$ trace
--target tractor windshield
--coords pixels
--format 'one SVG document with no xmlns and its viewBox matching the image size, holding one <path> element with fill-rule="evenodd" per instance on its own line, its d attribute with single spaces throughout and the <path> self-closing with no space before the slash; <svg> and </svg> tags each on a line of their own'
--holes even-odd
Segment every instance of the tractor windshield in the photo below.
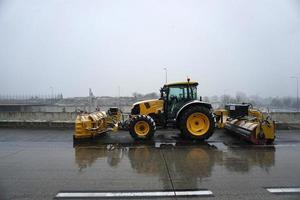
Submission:
<svg viewBox="0 0 300 200">
<path fill-rule="evenodd" d="M 189 99 L 197 99 L 197 88 L 196 86 L 192 86 L 188 87 L 185 85 L 181 85 L 183 86 L 179 86 L 169 87 L 168 98 L 169 100 L 174 99 L 178 100 L 176 101 L 181 101 Z M 188 88 L 190 89 L 188 92 Z M 188 99 L 188 95 L 189 93 L 189 97 Z"/>
</svg>

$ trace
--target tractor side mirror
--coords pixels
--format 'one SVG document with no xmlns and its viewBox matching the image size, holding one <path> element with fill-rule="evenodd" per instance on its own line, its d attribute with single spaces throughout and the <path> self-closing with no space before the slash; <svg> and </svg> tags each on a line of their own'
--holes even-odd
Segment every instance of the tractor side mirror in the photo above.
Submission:
<svg viewBox="0 0 300 200">
<path fill-rule="evenodd" d="M 163 97 L 163 88 L 160 89 L 160 95 L 162 99 Z"/>
<path fill-rule="evenodd" d="M 161 95 L 161 99 L 166 99 L 167 98 L 168 90 L 170 88 L 161 88 L 160 91 Z"/>
</svg>

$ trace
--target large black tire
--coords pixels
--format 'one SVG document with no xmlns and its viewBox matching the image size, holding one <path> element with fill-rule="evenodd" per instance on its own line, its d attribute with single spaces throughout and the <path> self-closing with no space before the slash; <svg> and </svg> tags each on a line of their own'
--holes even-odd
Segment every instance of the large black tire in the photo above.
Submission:
<svg viewBox="0 0 300 200">
<path fill-rule="evenodd" d="M 156 130 L 156 126 L 154 121 L 150 116 L 142 115 L 138 115 L 136 116 L 130 120 L 130 124 L 129 129 L 130 134 L 134 139 L 139 140 L 148 140 L 152 138 Z"/>
<path fill-rule="evenodd" d="M 274 144 L 274 139 L 266 139 L 266 142 L 264 142 L 268 145 L 270 145 Z"/>
<path fill-rule="evenodd" d="M 213 134 L 215 127 L 215 122 L 213 114 L 208 108 L 201 106 L 192 106 L 188 108 L 187 108 L 181 116 L 179 120 L 179 125 L 181 132 L 182 135 L 189 139 L 204 140 L 208 139 Z"/>
</svg>

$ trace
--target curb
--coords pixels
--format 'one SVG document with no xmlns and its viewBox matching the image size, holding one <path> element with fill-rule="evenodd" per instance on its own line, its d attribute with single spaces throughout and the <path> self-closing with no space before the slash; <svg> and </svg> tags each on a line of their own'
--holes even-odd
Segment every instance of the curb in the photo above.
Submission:
<svg viewBox="0 0 300 200">
<path fill-rule="evenodd" d="M 34 120 L 30 121 L 16 120 L 0 120 L 0 128 L 34 128 L 61 129 L 61 128 L 66 129 L 74 129 L 75 127 L 75 122 L 73 121 L 50 121 Z M 300 130 L 300 123 L 290 123 L 280 122 L 276 122 L 276 130 Z"/>
</svg>

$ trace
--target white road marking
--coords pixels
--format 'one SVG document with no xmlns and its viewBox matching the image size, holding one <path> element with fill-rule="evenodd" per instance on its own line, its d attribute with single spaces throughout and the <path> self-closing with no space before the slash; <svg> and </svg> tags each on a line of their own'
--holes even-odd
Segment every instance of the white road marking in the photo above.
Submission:
<svg viewBox="0 0 300 200">
<path fill-rule="evenodd" d="M 269 191 L 271 193 L 276 193 L 274 194 L 279 193 L 300 193 L 300 188 L 266 188 L 268 192 Z"/>
<path fill-rule="evenodd" d="M 273 146 L 277 147 L 295 147 L 298 145 L 294 144 L 278 144 Z"/>
<path fill-rule="evenodd" d="M 213 195 L 213 193 L 209 190 L 201 190 L 199 191 L 175 191 L 176 196 L 204 196 Z"/>
<path fill-rule="evenodd" d="M 211 191 L 207 190 L 199 190 L 195 191 L 166 191 L 140 192 L 61 192 L 56 195 L 56 198 L 100 198 L 119 197 L 165 197 L 186 196 L 209 196 L 214 194 Z"/>
</svg>

